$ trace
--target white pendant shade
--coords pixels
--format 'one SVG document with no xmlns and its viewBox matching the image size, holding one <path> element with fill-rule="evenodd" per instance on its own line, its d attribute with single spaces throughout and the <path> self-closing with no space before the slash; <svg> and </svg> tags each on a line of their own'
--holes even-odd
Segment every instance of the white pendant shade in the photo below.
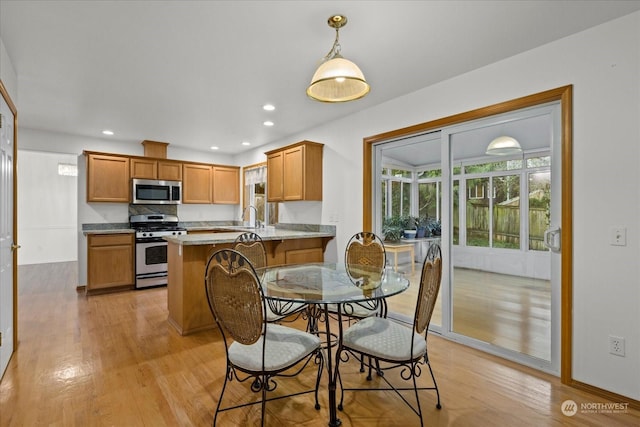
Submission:
<svg viewBox="0 0 640 427">
<path fill-rule="evenodd" d="M 516 154 L 522 152 L 522 148 L 517 140 L 511 137 L 507 136 L 501 136 L 491 141 L 487 148 L 486 153 L 488 155 L 507 155 Z"/>
<path fill-rule="evenodd" d="M 321 64 L 316 71 L 307 90 L 307 95 L 313 99 L 324 102 L 344 102 L 358 99 L 364 97 L 370 90 L 370 86 L 366 81 L 362 72 L 356 64 L 342 57 L 336 57 L 326 61 Z"/>
</svg>

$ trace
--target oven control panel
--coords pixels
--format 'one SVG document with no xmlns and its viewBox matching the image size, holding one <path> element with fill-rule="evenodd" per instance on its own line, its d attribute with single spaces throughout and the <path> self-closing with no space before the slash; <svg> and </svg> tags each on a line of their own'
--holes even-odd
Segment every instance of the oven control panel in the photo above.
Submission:
<svg viewBox="0 0 640 427">
<path fill-rule="evenodd" d="M 136 238 L 151 238 L 169 236 L 178 236 L 187 234 L 187 230 L 154 230 L 152 231 L 140 231 L 136 232 Z"/>
</svg>

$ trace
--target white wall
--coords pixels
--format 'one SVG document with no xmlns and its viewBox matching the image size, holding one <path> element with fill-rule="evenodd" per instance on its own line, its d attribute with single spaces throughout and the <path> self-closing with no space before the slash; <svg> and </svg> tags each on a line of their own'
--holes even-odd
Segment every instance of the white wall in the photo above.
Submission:
<svg viewBox="0 0 640 427">
<path fill-rule="evenodd" d="M 20 150 L 18 152 L 19 169 L 17 179 L 18 191 L 18 234 L 21 247 L 18 256 L 18 265 L 73 261 L 77 260 L 77 176 L 62 176 L 58 174 L 58 164 L 63 163 L 76 165 L 77 155 Z"/>
<path fill-rule="evenodd" d="M 566 85 L 573 84 L 574 197 L 573 376 L 576 380 L 640 400 L 640 275 L 639 270 L 640 138 L 640 12 L 630 15 L 440 83 L 331 123 L 260 148 L 243 158 L 242 164 L 264 161 L 264 151 L 305 139 L 325 143 L 321 223 L 329 223 L 329 218 L 337 218 L 337 248 L 344 247 L 349 236 L 362 228 L 362 142 L 365 137 L 475 109 Z M 627 227 L 627 247 L 610 247 L 608 228 L 614 225 Z M 608 354 L 609 334 L 626 337 L 626 358 Z M 300 214 L 297 205 L 286 212 L 293 223 Z"/>
<path fill-rule="evenodd" d="M 300 222 L 309 217 L 319 217 L 321 223 L 334 223 L 337 227 L 337 238 L 332 241 L 333 249 L 344 247 L 349 236 L 362 229 L 362 138 L 570 84 L 574 85 L 573 111 L 574 149 L 574 191 L 573 376 L 576 380 L 635 399 L 640 399 L 640 275 L 639 267 L 640 143 L 640 13 L 635 13 L 611 22 L 440 83 L 342 119 L 257 149 L 234 159 L 230 164 L 247 165 L 265 160 L 264 151 L 305 139 L 324 143 L 323 203 L 301 202 L 285 205 L 287 222 Z M 627 227 L 627 247 L 614 247 L 609 245 L 607 228 L 611 225 Z M 607 343 L 609 334 L 626 337 L 626 357 L 610 356 Z M 92 212 L 87 217 L 109 220 L 124 217 L 105 207 L 103 212 Z M 120 150 L 96 147 L 96 141 L 81 139 L 80 148 L 116 152 Z M 68 149 L 61 139 L 58 149 L 64 152 L 80 152 Z M 43 142 L 33 134 L 27 140 Z M 21 130 L 21 147 L 26 132 Z M 320 206 L 322 212 L 309 213 Z"/>
<path fill-rule="evenodd" d="M 18 90 L 17 76 L 10 59 L 6 51 L 4 44 L 0 38 L 0 77 L 11 99 L 17 108 L 18 102 L 17 94 Z"/>
</svg>

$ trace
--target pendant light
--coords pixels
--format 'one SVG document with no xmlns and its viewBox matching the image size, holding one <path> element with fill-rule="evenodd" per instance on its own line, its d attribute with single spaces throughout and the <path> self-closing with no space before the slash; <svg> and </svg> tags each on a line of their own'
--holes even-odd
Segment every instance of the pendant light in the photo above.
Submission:
<svg viewBox="0 0 640 427">
<path fill-rule="evenodd" d="M 487 148 L 486 153 L 488 155 L 510 155 L 520 153 L 523 151 L 519 143 L 515 138 L 508 136 L 503 135 L 498 137 L 491 141 Z"/>
<path fill-rule="evenodd" d="M 328 20 L 328 25 L 336 30 L 336 37 L 333 45 L 330 51 L 322 60 L 322 62 L 316 71 L 306 92 L 309 97 L 315 100 L 323 102 L 334 103 L 351 101 L 364 97 L 370 90 L 370 86 L 366 81 L 362 72 L 357 65 L 343 57 L 340 52 L 341 48 L 339 41 L 339 29 L 347 24 L 347 20 L 346 16 L 340 15 L 333 15 Z"/>
</svg>

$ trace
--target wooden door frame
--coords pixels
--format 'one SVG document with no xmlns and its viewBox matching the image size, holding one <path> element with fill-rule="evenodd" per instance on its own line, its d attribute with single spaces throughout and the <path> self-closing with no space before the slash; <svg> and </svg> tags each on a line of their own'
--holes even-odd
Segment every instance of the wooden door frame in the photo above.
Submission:
<svg viewBox="0 0 640 427">
<path fill-rule="evenodd" d="M 446 127 L 513 111 L 559 101 L 561 106 L 562 127 L 561 132 L 561 154 L 562 158 L 561 175 L 562 212 L 561 219 L 561 239 L 563 247 L 561 261 L 561 333 L 560 378 L 562 383 L 584 388 L 589 387 L 590 392 L 597 392 L 594 388 L 574 381 L 572 377 L 572 302 L 573 264 L 572 247 L 573 243 L 572 232 L 572 178 L 573 174 L 572 151 L 572 84 L 458 114 L 368 137 L 363 139 L 363 230 L 372 231 L 372 191 L 373 187 L 372 176 L 372 161 L 373 145 L 380 142 L 426 132 L 439 130 Z"/>
<path fill-rule="evenodd" d="M 14 117 L 13 124 L 13 205 L 13 244 L 17 244 L 18 239 L 17 230 L 17 162 L 18 118 L 17 109 L 10 96 L 2 80 L 0 78 L 0 93 L 9 107 Z M 18 308 L 17 299 L 18 291 L 17 248 L 12 254 L 13 284 L 12 282 L 13 292 L 13 353 L 16 352 L 18 345 Z M 0 377 L 3 375 L 0 371 Z"/>
</svg>

